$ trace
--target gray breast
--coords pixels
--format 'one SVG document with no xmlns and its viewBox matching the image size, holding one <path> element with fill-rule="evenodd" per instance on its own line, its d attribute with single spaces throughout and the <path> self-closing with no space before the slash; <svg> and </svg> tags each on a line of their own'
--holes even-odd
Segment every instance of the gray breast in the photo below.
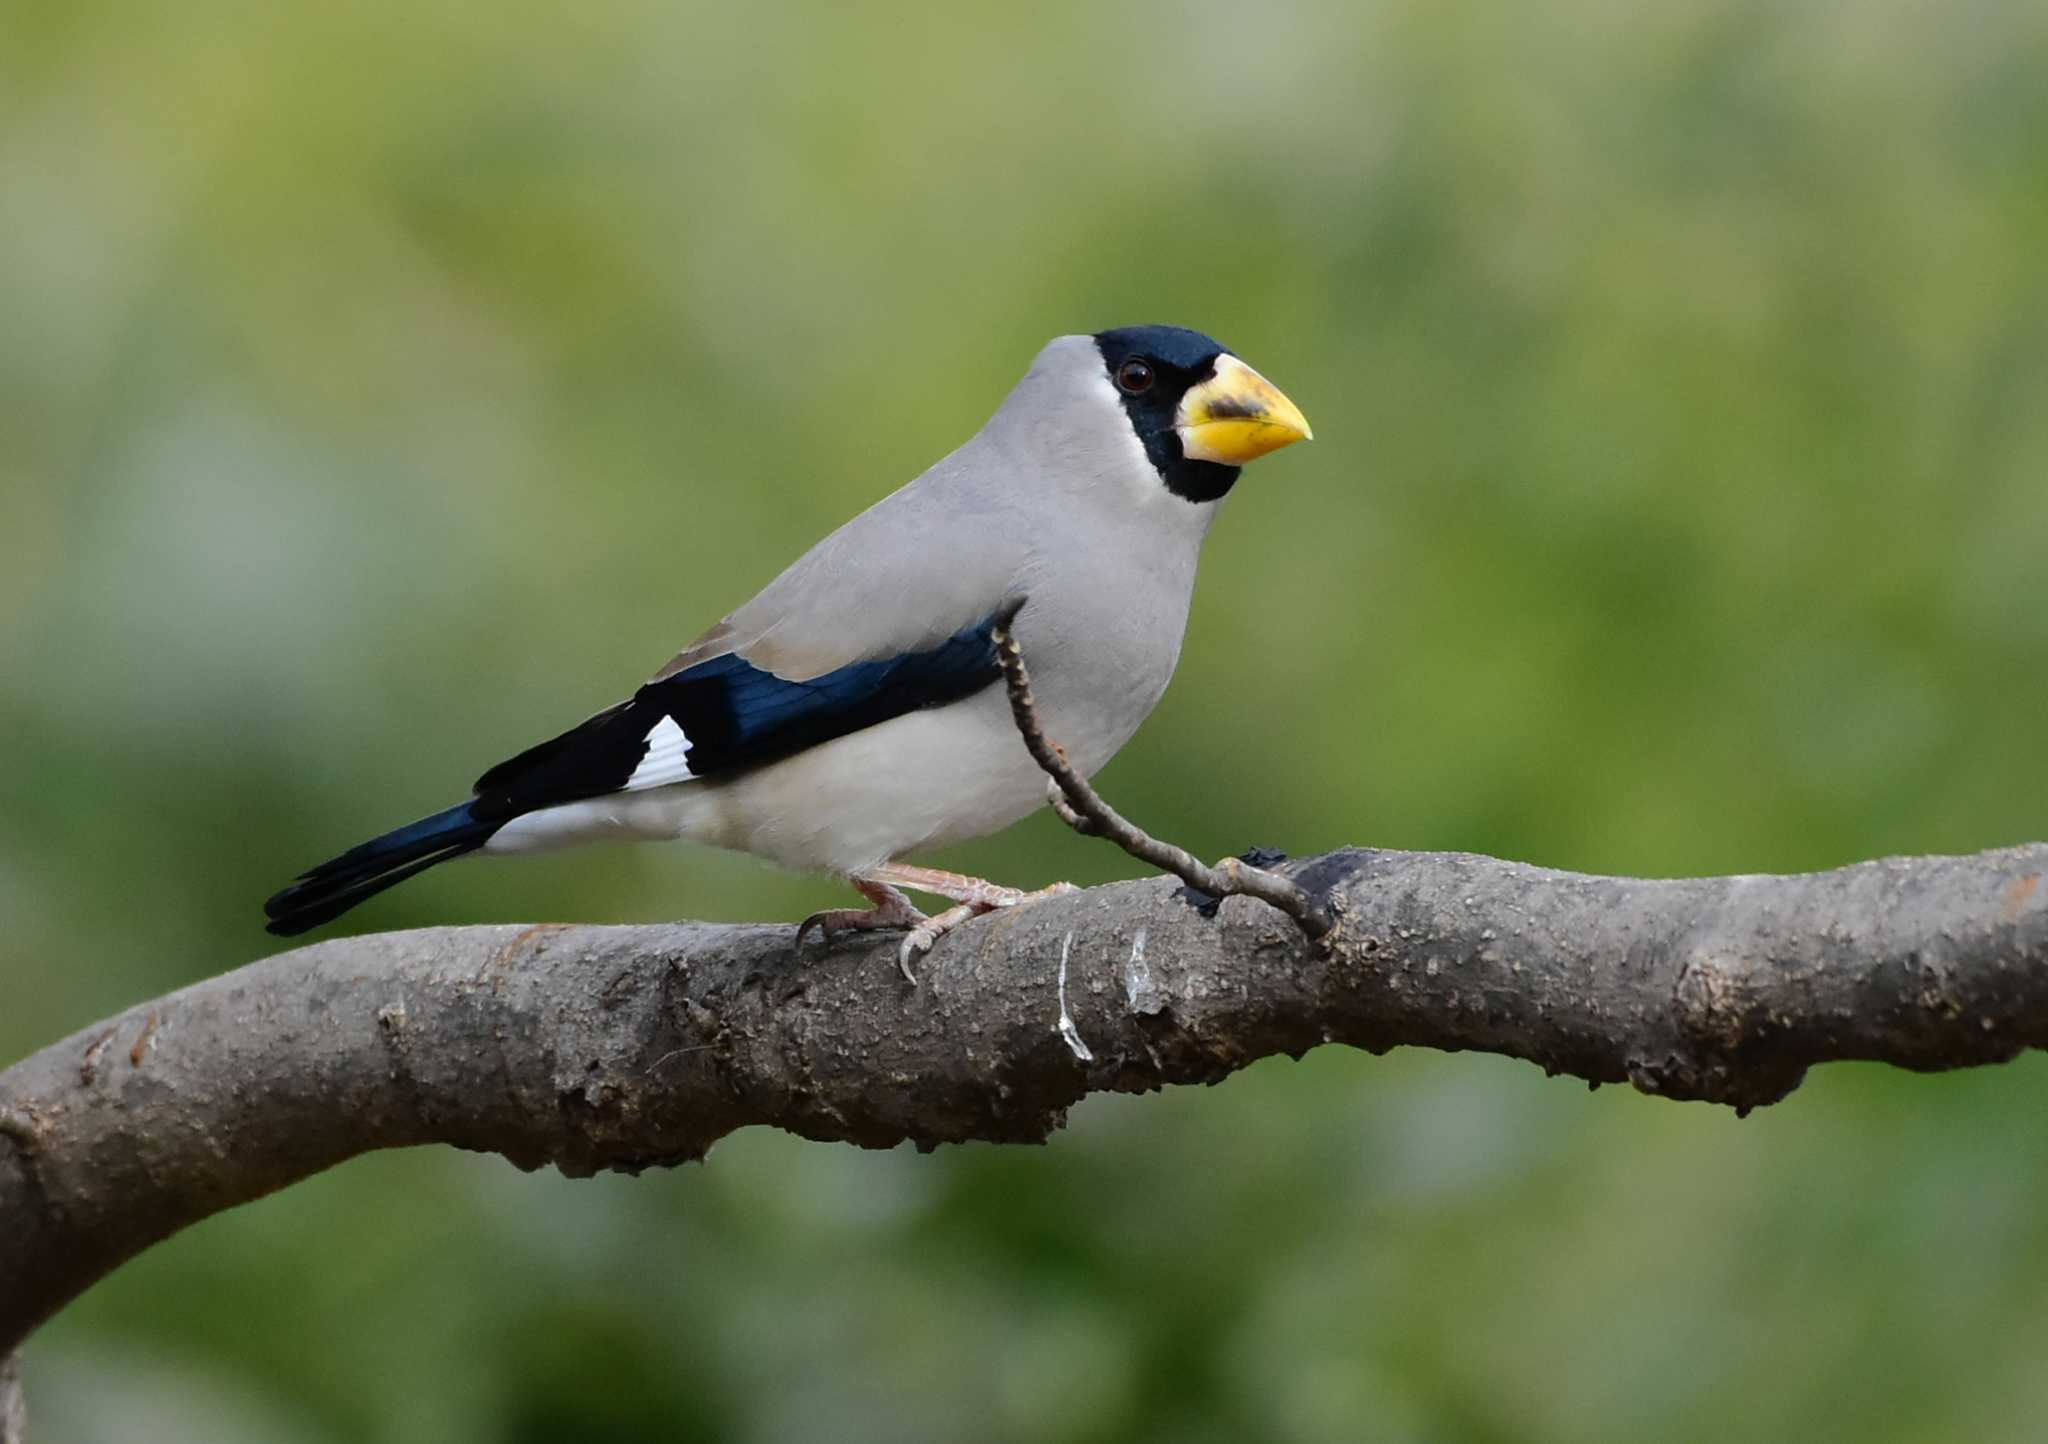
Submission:
<svg viewBox="0 0 2048 1444">
<path fill-rule="evenodd" d="M 1088 535 L 1068 535 L 1064 548 L 1041 555 L 1027 586 L 1030 600 L 1019 618 L 1017 635 L 1031 669 L 1047 730 L 1088 774 L 1100 768 L 1127 742 L 1160 700 L 1177 665 L 1190 607 L 1199 538 L 1133 534 L 1129 528 L 1101 528 Z"/>
</svg>

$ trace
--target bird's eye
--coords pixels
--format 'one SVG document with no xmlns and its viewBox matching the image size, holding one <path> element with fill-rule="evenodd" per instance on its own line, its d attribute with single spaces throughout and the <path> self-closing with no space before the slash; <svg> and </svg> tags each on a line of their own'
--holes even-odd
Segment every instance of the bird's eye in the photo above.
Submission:
<svg viewBox="0 0 2048 1444">
<path fill-rule="evenodd" d="M 1130 394 L 1139 394 L 1149 389 L 1154 381 L 1154 373 L 1150 365 L 1142 360 L 1134 358 L 1123 362 L 1116 374 L 1116 380 L 1121 389 Z"/>
</svg>

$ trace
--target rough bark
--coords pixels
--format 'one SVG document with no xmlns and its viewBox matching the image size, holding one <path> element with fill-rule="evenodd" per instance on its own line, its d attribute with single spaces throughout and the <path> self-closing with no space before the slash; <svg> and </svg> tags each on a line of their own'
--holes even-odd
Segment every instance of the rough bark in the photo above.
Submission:
<svg viewBox="0 0 2048 1444">
<path fill-rule="evenodd" d="M 576 1175 L 696 1160 L 722 1135 L 752 1123 L 864 1145 L 1042 1141 L 1085 1094 L 1215 1081 L 1259 1058 L 1338 1041 L 1377 1052 L 1401 1044 L 1501 1052 L 1589 1080 L 1747 1108 L 1781 1099 L 1815 1062 L 1865 1058 L 1928 1071 L 2004 1060 L 2048 1040 L 2048 844 L 1962 857 L 1881 860 L 1820 874 L 1650 881 L 1569 874 L 1475 856 L 1348 850 L 1280 868 L 1338 919 L 1318 945 L 1267 904 L 1240 896 L 1217 905 L 1164 878 L 1116 884 L 982 919 L 942 943 L 913 988 L 896 973 L 893 936 L 851 939 L 795 957 L 789 926 L 477 927 L 362 936 L 305 946 L 189 987 L 85 1030 L 0 1073 L 0 1359 L 51 1313 L 125 1259 L 187 1224 L 372 1149 L 445 1142 Z"/>
</svg>

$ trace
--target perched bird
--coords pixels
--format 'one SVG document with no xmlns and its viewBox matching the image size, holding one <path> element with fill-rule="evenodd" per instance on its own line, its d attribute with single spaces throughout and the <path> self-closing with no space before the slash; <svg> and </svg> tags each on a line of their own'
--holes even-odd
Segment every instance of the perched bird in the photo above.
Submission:
<svg viewBox="0 0 2048 1444">
<path fill-rule="evenodd" d="M 1042 721 L 1084 775 L 1095 773 L 1133 734 L 1164 693 L 1180 652 L 1201 544 L 1244 463 L 1311 435 L 1306 418 L 1280 391 L 1212 338 L 1177 326 L 1138 326 L 1052 340 L 982 430 L 957 450 L 814 546 L 751 600 L 702 635 L 627 700 L 483 773 L 467 801 L 357 846 L 306 873 L 266 902 L 269 932 L 293 936 L 328 922 L 378 892 L 455 856 L 515 854 L 608 839 L 689 839 L 848 879 L 873 907 L 825 911 L 805 921 L 830 936 L 849 929 L 904 928 L 902 967 L 966 918 L 1047 894 L 906 864 L 907 855 L 1003 829 L 1045 803 L 1045 780 L 1014 728 L 991 639 L 1000 607 L 1026 597 L 1013 630 L 1031 665 Z M 945 897 L 956 906 L 928 919 L 899 888 Z"/>
</svg>

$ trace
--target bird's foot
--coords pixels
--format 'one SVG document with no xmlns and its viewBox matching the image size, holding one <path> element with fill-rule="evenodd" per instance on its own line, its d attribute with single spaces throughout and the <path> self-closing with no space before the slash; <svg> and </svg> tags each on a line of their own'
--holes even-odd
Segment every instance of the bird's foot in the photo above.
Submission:
<svg viewBox="0 0 2048 1444">
<path fill-rule="evenodd" d="M 827 945 L 842 932 L 916 928 L 929 920 L 900 890 L 890 884 L 854 877 L 853 886 L 874 905 L 869 908 L 828 909 L 809 915 L 799 926 L 794 947 L 800 949 L 811 928 L 817 928 Z"/>
<path fill-rule="evenodd" d="M 938 940 L 964 923 L 987 913 L 1079 891 L 1073 883 L 1061 882 L 1033 891 L 1016 889 L 955 873 L 893 864 L 876 870 L 871 877 L 947 898 L 957 905 L 912 926 L 899 948 L 899 966 L 906 979 L 915 984 L 914 961 L 931 950 Z"/>
</svg>

